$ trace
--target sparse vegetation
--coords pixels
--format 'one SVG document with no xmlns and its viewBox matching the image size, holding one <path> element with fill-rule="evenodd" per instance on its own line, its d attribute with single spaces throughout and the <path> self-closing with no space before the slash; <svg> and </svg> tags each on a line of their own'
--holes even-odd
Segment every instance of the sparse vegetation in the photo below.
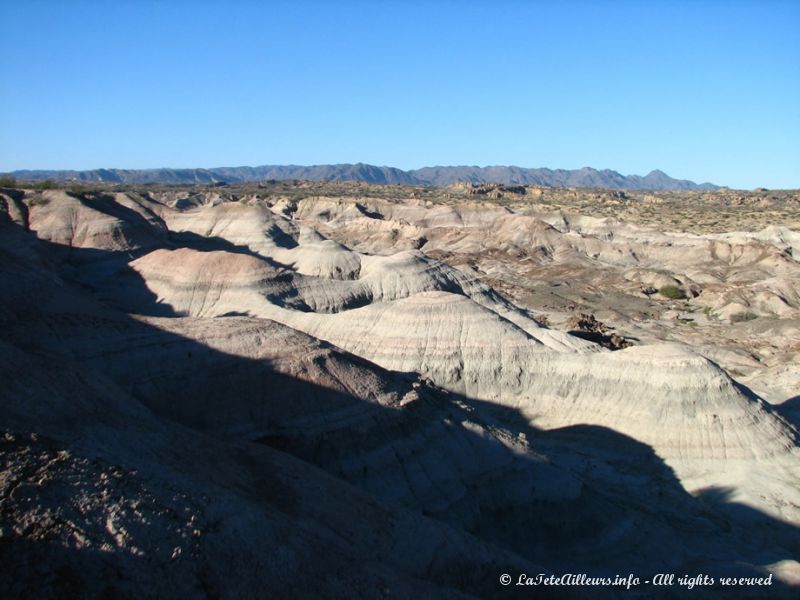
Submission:
<svg viewBox="0 0 800 600">
<path fill-rule="evenodd" d="M 758 315 L 750 311 L 744 311 L 739 313 L 733 314 L 730 318 L 731 323 L 747 322 L 758 318 Z"/>
<path fill-rule="evenodd" d="M 800 193 L 796 190 L 749 191 L 724 189 L 713 191 L 626 191 L 624 201 L 620 201 L 619 191 L 595 189 L 546 188 L 539 186 L 524 186 L 525 194 L 504 194 L 497 198 L 473 193 L 456 185 L 449 187 L 385 185 L 348 181 L 337 182 L 273 180 L 228 184 L 225 189 L 237 193 L 287 197 L 296 200 L 321 195 L 379 198 L 389 201 L 400 201 L 407 198 L 447 205 L 476 202 L 506 206 L 520 212 L 528 210 L 562 211 L 566 214 L 578 214 L 590 211 L 593 216 L 618 218 L 641 226 L 703 234 L 730 231 L 756 231 L 778 222 L 791 229 L 800 229 Z M 146 190 L 154 192 L 181 189 L 213 189 L 213 185 L 188 185 L 157 183 L 127 184 L 89 181 L 79 183 L 88 190 L 119 191 Z M 17 186 L 39 189 L 69 188 L 70 183 L 49 181 L 35 183 L 16 182 Z"/>
<path fill-rule="evenodd" d="M 17 187 L 17 179 L 12 176 L 2 176 L 0 179 L 0 187 L 12 188 Z"/>
<path fill-rule="evenodd" d="M 32 184 L 30 187 L 35 190 L 51 190 L 56 188 L 57 186 L 51 179 L 46 179 Z"/>
<path fill-rule="evenodd" d="M 683 299 L 687 298 L 685 292 L 680 288 L 674 285 L 664 285 L 658 290 L 659 294 L 667 298 L 675 300 Z"/>
<path fill-rule="evenodd" d="M 39 206 L 45 206 L 50 203 L 50 199 L 45 197 L 41 195 L 36 195 L 27 201 L 28 206 L 32 207 Z"/>
</svg>

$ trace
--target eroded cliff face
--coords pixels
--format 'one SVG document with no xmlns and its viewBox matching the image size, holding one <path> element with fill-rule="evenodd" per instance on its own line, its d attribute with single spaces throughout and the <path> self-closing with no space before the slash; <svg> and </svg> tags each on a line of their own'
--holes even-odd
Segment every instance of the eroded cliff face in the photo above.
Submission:
<svg viewBox="0 0 800 600">
<path fill-rule="evenodd" d="M 321 197 L 303 199 L 213 192 L 9 192 L 0 197 L 0 275 L 3 477 L 0 487 L 3 558 L 18 566 L 0 581 L 11 594 L 59 595 L 59 589 L 138 596 L 143 588 L 165 596 L 257 594 L 266 587 L 285 596 L 500 596 L 499 575 L 508 572 L 733 572 L 776 575 L 768 595 L 792 594 L 800 569 L 791 559 L 800 554 L 800 456 L 790 390 L 799 373 L 789 358 L 796 348 L 800 267 L 788 250 L 793 232 L 724 236 L 668 234 L 606 219 L 548 214 L 474 202 L 456 206 L 411 200 Z M 634 345 L 614 352 L 565 330 L 568 318 L 596 298 L 598 316 Z M 773 352 L 742 373 L 744 347 L 755 357 L 769 339 Z M 674 285 L 688 298 L 670 301 L 644 288 Z M 730 323 L 737 302 L 761 318 Z M 742 383 L 766 381 L 772 405 Z"/>
</svg>

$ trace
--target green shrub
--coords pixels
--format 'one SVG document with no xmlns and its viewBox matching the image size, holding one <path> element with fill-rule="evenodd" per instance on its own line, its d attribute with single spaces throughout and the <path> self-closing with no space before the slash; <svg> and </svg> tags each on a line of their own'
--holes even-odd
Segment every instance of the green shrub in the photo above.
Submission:
<svg viewBox="0 0 800 600">
<path fill-rule="evenodd" d="M 53 181 L 49 179 L 44 180 L 40 181 L 33 184 L 31 186 L 32 189 L 41 190 L 48 190 L 55 189 L 56 185 Z"/>
<path fill-rule="evenodd" d="M 11 176 L 2 176 L 0 179 L 0 187 L 4 187 L 11 188 L 17 187 L 17 181 L 15 177 Z"/>
<path fill-rule="evenodd" d="M 759 316 L 750 311 L 745 311 L 731 315 L 730 320 L 733 323 L 745 322 L 753 320 Z"/>
<path fill-rule="evenodd" d="M 659 294 L 667 298 L 676 300 L 681 299 L 685 299 L 686 295 L 684 291 L 680 288 L 676 286 L 672 285 L 664 285 L 659 290 Z"/>
</svg>

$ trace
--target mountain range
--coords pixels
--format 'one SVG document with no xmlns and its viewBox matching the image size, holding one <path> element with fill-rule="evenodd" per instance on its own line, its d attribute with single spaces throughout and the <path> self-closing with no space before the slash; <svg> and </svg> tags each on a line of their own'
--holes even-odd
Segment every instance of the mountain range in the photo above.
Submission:
<svg viewBox="0 0 800 600">
<path fill-rule="evenodd" d="M 253 167 L 228 167 L 205 169 L 199 168 L 175 169 L 167 168 L 145 169 L 45 170 L 19 170 L 9 174 L 23 180 L 38 181 L 45 179 L 86 182 L 188 184 L 238 183 L 268 180 L 361 181 L 378 184 L 396 184 L 444 186 L 460 182 L 534 185 L 557 187 L 597 188 L 643 190 L 711 190 L 720 187 L 710 183 L 698 183 L 673 178 L 657 169 L 644 176 L 634 175 L 626 176 L 609 169 L 598 170 L 589 167 L 573 170 L 538 168 L 525 168 L 514 166 L 437 166 L 405 171 L 398 168 L 357 163 L 347 164 L 303 166 L 293 165 L 268 165 Z"/>
</svg>

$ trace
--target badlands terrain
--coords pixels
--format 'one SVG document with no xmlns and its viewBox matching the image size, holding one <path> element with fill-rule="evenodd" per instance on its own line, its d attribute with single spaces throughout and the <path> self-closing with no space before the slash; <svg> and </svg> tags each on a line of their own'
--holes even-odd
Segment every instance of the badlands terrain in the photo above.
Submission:
<svg viewBox="0 0 800 600">
<path fill-rule="evenodd" d="M 499 575 L 584 573 L 593 577 L 652 576 L 773 577 L 771 586 L 693 588 L 692 598 L 795 598 L 800 579 L 800 192 L 760 190 L 623 191 L 466 183 L 443 187 L 275 181 L 227 186 L 69 184 L 64 189 L 0 188 L 0 565 L 0 596 L 13 597 L 503 598 L 507 597 L 684 598 L 686 587 L 523 588 L 500 585 Z"/>
</svg>

